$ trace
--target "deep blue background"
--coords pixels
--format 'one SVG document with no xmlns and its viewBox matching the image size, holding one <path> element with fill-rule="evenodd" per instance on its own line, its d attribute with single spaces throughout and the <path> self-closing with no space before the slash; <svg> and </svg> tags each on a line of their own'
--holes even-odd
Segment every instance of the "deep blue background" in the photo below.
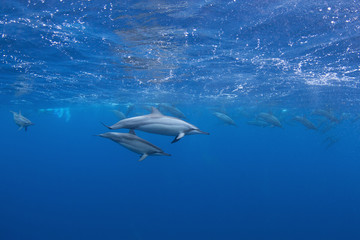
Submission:
<svg viewBox="0 0 360 240">
<path fill-rule="evenodd" d="M 360 239 L 360 153 L 359 148 L 360 114 L 360 31 L 359 2 L 347 0 L 235 0 L 151 1 L 129 0 L 120 1 L 46 0 L 1 0 L 0 8 L 0 240 L 99 239 L 247 239 L 251 240 L 312 239 L 317 240 Z M 150 157 L 139 164 L 137 155 L 110 141 L 93 135 L 108 131 L 100 123 L 112 124 L 118 121 L 111 110 L 125 111 L 128 103 L 155 105 L 160 102 L 174 104 L 184 112 L 188 121 L 212 134 L 188 136 L 173 145 L 171 137 L 136 132 L 142 137 L 170 153 L 172 157 Z M 245 123 L 261 112 L 273 112 L 283 124 L 283 128 L 250 126 Z M 18 131 L 9 111 L 20 111 L 34 123 L 27 131 Z M 224 125 L 211 113 L 215 110 L 225 112 L 237 122 L 237 127 Z M 305 116 L 321 128 L 314 132 L 292 120 L 294 116 Z M 340 121 L 334 125 L 322 117 L 311 115 L 316 108 L 332 112 Z M 70 108 L 70 120 L 42 109 Z M 338 141 L 329 147 L 328 137 Z"/>
<path fill-rule="evenodd" d="M 196 113 L 200 109 L 188 107 L 185 112 L 195 112 L 187 118 L 202 129 L 211 132 L 210 136 L 202 135 L 187 136 L 176 144 L 170 144 L 171 137 L 159 136 L 138 132 L 139 136 L 143 137 L 171 153 L 172 157 L 150 157 L 141 163 L 137 162 L 138 156 L 110 141 L 91 135 L 106 132 L 100 121 L 111 122 L 117 120 L 108 109 L 90 108 L 73 108 L 71 121 L 67 122 L 50 114 L 27 113 L 37 125 L 29 127 L 28 132 L 16 131 L 17 127 L 12 121 L 10 113 L 2 109 L 1 114 L 2 149 L 0 159 L 1 204 L 0 239 L 228 239 L 357 239 L 360 235 L 358 227 L 360 220 L 360 191 L 357 186 L 360 182 L 358 140 L 354 135 L 349 135 L 328 149 L 322 143 L 324 136 L 299 125 L 285 125 L 284 129 L 276 128 L 258 128 L 244 124 L 241 118 L 236 119 L 238 127 L 222 125 L 207 111 Z M 348 132 L 358 126 L 343 123 L 336 131 Z"/>
</svg>

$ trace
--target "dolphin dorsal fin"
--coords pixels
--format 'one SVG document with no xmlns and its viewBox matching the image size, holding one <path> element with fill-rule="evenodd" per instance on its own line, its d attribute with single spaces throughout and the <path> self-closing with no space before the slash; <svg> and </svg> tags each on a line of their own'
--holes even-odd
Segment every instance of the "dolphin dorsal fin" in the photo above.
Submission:
<svg viewBox="0 0 360 240">
<path fill-rule="evenodd" d="M 131 134 L 136 135 L 135 131 L 133 130 L 135 129 L 130 129 L 129 132 Z"/>
<path fill-rule="evenodd" d="M 152 110 L 151 114 L 154 115 L 163 115 L 157 108 L 153 107 L 152 106 Z"/>
</svg>

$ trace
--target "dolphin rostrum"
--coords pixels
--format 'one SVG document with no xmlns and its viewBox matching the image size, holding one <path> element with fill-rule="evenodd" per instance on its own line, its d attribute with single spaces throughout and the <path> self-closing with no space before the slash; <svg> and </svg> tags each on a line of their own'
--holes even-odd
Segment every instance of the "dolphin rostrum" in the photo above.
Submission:
<svg viewBox="0 0 360 240">
<path fill-rule="evenodd" d="M 135 134 L 134 130 L 130 129 L 129 133 L 109 132 L 97 135 L 109 139 L 115 142 L 136 153 L 141 154 L 141 158 L 137 161 L 143 161 L 147 156 L 152 155 L 158 155 L 171 156 L 170 154 L 166 153 L 158 147 L 147 141 L 139 137 Z"/>
<path fill-rule="evenodd" d="M 20 113 L 18 113 L 11 111 L 9 112 L 13 113 L 13 117 L 15 122 L 19 127 L 18 131 L 19 129 L 20 131 L 23 127 L 24 128 L 26 132 L 27 131 L 27 127 L 35 124 L 33 123 L 28 119 L 21 114 L 21 111 L 18 112 Z"/>
<path fill-rule="evenodd" d="M 111 126 L 107 126 L 104 124 L 107 128 L 114 130 L 115 129 L 123 129 L 121 128 L 139 130 L 146 132 L 163 135 L 172 136 L 176 136 L 172 143 L 176 142 L 186 135 L 200 134 L 204 134 L 209 135 L 209 133 L 201 131 L 200 129 L 195 126 L 180 119 L 173 117 L 164 115 L 157 109 L 152 106 L 152 110 L 151 114 L 134 117 L 121 120 L 113 125 Z"/>
</svg>

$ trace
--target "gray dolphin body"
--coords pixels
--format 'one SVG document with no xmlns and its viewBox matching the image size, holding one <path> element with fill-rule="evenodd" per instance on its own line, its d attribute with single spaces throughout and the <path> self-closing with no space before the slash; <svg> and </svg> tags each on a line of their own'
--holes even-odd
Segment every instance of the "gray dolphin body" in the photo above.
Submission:
<svg viewBox="0 0 360 240">
<path fill-rule="evenodd" d="M 131 103 L 127 105 L 127 110 L 125 114 L 126 117 L 132 112 L 135 106 L 135 105 Z"/>
<path fill-rule="evenodd" d="M 173 117 L 163 115 L 160 111 L 153 107 L 152 108 L 152 114 L 145 115 L 124 119 L 118 122 L 111 126 L 107 126 L 104 124 L 107 128 L 114 130 L 115 129 L 129 129 L 140 130 L 146 132 L 163 135 L 172 136 L 176 136 L 172 143 L 176 142 L 186 135 L 200 134 L 204 134 L 209 135 L 209 133 L 201 131 L 200 129 L 195 126 L 180 119 Z"/>
<path fill-rule="evenodd" d="M 252 121 L 248 121 L 247 124 L 250 125 L 261 127 L 266 127 L 271 125 L 267 122 L 260 120 L 254 120 Z"/>
<path fill-rule="evenodd" d="M 125 118 L 125 114 L 118 110 L 112 110 L 115 115 L 121 120 Z"/>
<path fill-rule="evenodd" d="M 314 130 L 317 130 L 317 128 L 311 121 L 304 117 L 296 116 L 294 118 L 295 121 L 299 122 L 305 126 L 306 128 Z"/>
<path fill-rule="evenodd" d="M 262 119 L 261 120 L 268 123 L 273 126 L 282 127 L 282 125 L 280 121 L 273 115 L 269 113 L 261 113 L 258 115 L 258 119 Z"/>
<path fill-rule="evenodd" d="M 182 113 L 179 109 L 172 105 L 164 103 L 160 103 L 158 106 L 159 109 L 163 109 L 168 112 L 172 115 L 178 118 L 186 119 L 184 118 L 186 118 L 183 112 Z"/>
<path fill-rule="evenodd" d="M 322 116 L 328 119 L 329 121 L 339 123 L 340 121 L 339 119 L 335 117 L 331 111 L 324 110 L 320 109 L 313 111 L 312 115 Z"/>
<path fill-rule="evenodd" d="M 214 112 L 213 114 L 222 121 L 227 124 L 236 126 L 236 123 L 227 115 L 223 113 L 218 112 Z"/>
<path fill-rule="evenodd" d="M 18 112 L 20 113 L 18 113 L 11 111 L 10 111 L 13 115 L 14 120 L 15 122 L 19 127 L 18 131 L 19 129 L 20 131 L 23 127 L 24 128 L 26 132 L 27 131 L 27 127 L 35 124 L 32 123 L 32 122 L 21 114 L 21 111 Z"/>
<path fill-rule="evenodd" d="M 166 153 L 158 147 L 147 141 L 137 136 L 133 130 L 129 130 L 131 131 L 128 133 L 109 132 L 97 135 L 102 137 L 107 138 L 115 142 L 136 153 L 141 154 L 141 156 L 139 160 L 140 161 L 144 160 L 147 156 L 152 155 L 156 155 L 171 156 L 170 154 Z"/>
</svg>

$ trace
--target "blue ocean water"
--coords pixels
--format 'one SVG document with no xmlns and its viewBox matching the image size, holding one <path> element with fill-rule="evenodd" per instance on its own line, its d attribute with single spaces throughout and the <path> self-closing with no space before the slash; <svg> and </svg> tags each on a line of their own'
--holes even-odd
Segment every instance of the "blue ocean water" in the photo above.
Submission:
<svg viewBox="0 0 360 240">
<path fill-rule="evenodd" d="M 0 140 L 0 240 L 27 239 L 243 239 L 360 239 L 360 150 L 360 90 L 360 8 L 359 1 L 262 0 L 136 1 L 2 0 L 0 6 Z M 184 120 L 211 134 L 186 136 L 178 142 L 171 144 L 174 136 L 163 136 L 135 130 L 137 135 L 158 146 L 172 156 L 151 156 L 138 163 L 140 156 L 113 142 L 95 135 L 110 131 L 100 123 L 111 125 L 120 120 L 113 110 L 120 111 L 130 117 L 149 113 L 149 106 L 157 107 L 164 103 L 172 105 L 184 113 Z M 19 130 L 10 111 L 20 112 L 36 125 Z M 228 115 L 236 123 L 235 127 L 214 116 L 215 112 Z M 281 124 L 280 128 L 261 118 L 261 114 L 273 115 Z M 308 128 L 295 117 L 308 119 L 316 126 L 316 130 Z M 159 108 L 165 115 L 172 115 L 169 111 Z M 126 133 L 127 129 L 113 131 Z"/>
</svg>

